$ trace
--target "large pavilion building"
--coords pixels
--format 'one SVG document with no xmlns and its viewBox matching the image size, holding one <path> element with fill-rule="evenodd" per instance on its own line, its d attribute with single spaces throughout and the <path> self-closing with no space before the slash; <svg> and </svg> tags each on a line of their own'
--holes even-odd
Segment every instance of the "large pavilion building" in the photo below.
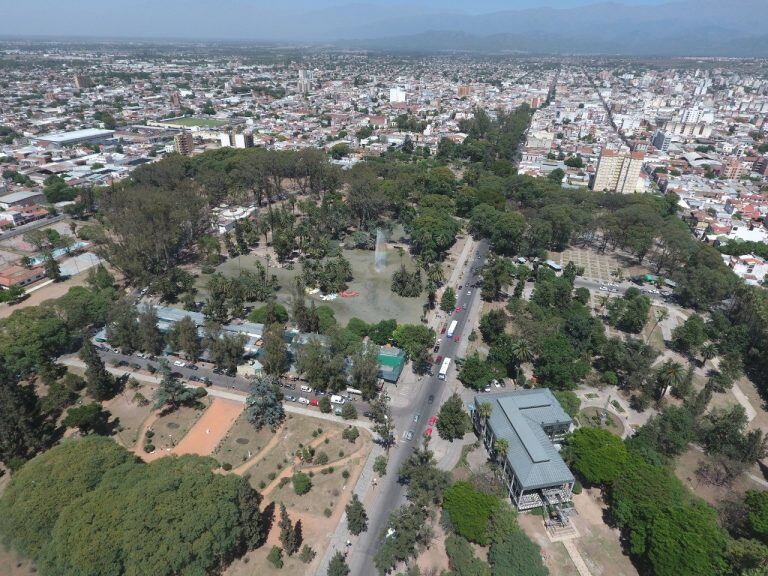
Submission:
<svg viewBox="0 0 768 576">
<path fill-rule="evenodd" d="M 472 414 L 473 423 L 485 446 L 491 456 L 503 461 L 503 470 L 510 497 L 519 510 L 526 510 L 542 506 L 560 508 L 569 506 L 575 479 L 560 455 L 557 447 L 571 427 L 572 421 L 549 389 L 541 388 L 500 393 L 476 394 Z M 507 447 L 505 455 L 497 454 L 497 443 L 498 439 L 505 439 Z M 484 404 L 490 404 L 490 416 L 482 417 L 488 408 L 480 408 Z"/>
</svg>

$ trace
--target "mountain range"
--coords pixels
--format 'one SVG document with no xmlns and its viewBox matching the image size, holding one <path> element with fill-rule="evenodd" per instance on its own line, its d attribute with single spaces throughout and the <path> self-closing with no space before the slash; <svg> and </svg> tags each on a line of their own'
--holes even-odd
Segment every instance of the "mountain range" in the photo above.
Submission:
<svg viewBox="0 0 768 576">
<path fill-rule="evenodd" d="M 768 0 L 630 0 L 594 3 L 589 0 L 547 0 L 547 6 L 540 0 L 475 0 L 470 4 L 464 0 L 370 0 L 350 4 L 349 0 L 214 0 L 79 0 L 70 3 L 59 0 L 38 0 L 34 2 L 0 2 L 0 35 L 29 36 L 234 40 L 334 44 L 343 47 L 415 51 L 448 51 L 703 56 L 768 56 Z"/>
</svg>

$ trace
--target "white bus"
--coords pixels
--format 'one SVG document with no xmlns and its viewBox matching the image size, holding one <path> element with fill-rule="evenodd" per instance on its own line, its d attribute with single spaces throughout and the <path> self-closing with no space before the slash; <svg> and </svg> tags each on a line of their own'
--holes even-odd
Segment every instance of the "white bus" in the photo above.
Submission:
<svg viewBox="0 0 768 576">
<path fill-rule="evenodd" d="M 450 324 L 446 334 L 448 338 L 452 338 L 454 334 L 454 332 L 457 326 L 457 321 L 453 320 Z"/>
<path fill-rule="evenodd" d="M 442 363 L 442 364 L 438 373 L 438 379 L 442 380 L 446 380 L 447 371 L 448 371 L 450 365 L 451 359 L 449 358 L 445 358 Z"/>
</svg>

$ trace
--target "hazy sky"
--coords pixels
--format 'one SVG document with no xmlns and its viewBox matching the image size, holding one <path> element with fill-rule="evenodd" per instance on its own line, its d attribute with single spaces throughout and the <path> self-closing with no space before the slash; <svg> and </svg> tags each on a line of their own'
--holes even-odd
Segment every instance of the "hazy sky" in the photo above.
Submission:
<svg viewBox="0 0 768 576">
<path fill-rule="evenodd" d="M 332 39 L 334 34 L 344 34 L 345 30 L 364 23 L 385 21 L 411 14 L 458 12 L 479 14 L 497 11 L 546 7 L 569 8 L 595 3 L 599 0 L 304 0 L 0 0 L 0 35 L 116 37 L 135 37 L 265 39 Z M 619 0 L 618 3 L 629 5 L 661 3 L 665 0 Z"/>
</svg>

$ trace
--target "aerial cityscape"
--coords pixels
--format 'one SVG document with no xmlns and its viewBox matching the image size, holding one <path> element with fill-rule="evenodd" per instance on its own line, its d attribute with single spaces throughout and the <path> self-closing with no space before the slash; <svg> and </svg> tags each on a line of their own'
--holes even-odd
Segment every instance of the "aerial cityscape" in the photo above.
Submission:
<svg viewBox="0 0 768 576">
<path fill-rule="evenodd" d="M 768 576 L 768 31 L 768 3 L 640 0 L 598 4 L 585 0 L 498 0 L 347 3 L 343 0 L 133 3 L 89 0 L 74 5 L 44 0 L 0 7 L 0 576 L 378 576 Z"/>
</svg>

